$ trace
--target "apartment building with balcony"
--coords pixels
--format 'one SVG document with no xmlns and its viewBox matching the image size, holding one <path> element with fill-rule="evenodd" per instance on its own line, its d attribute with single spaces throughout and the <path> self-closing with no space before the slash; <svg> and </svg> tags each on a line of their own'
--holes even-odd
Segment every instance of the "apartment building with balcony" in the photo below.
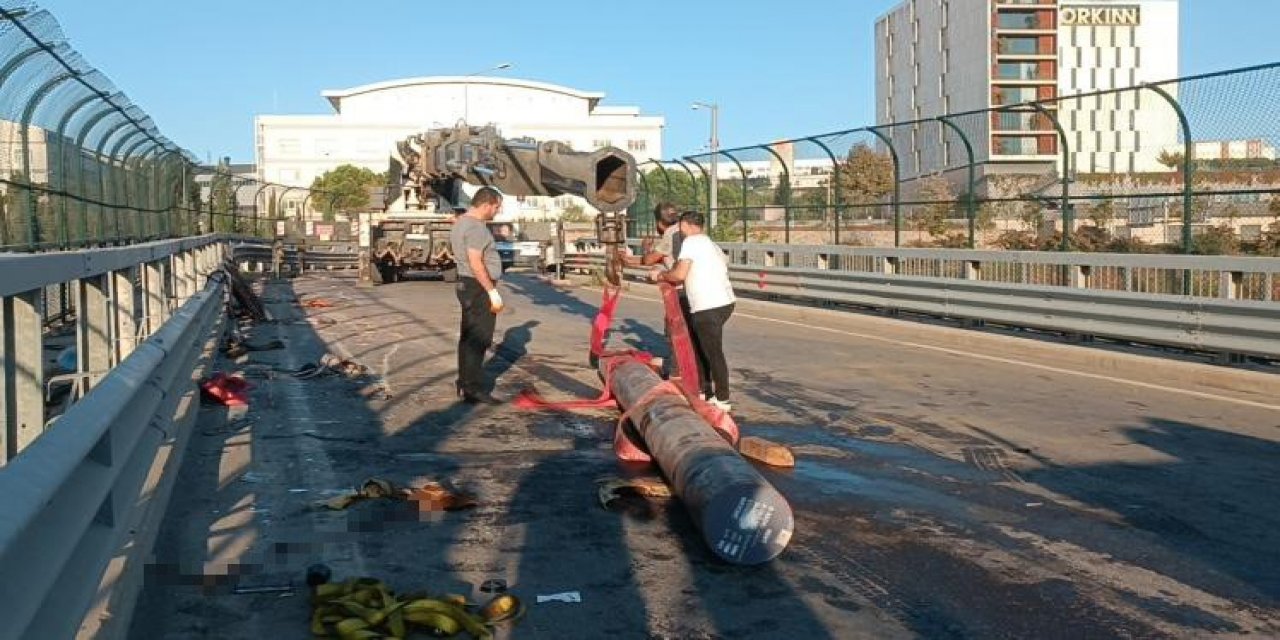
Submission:
<svg viewBox="0 0 1280 640">
<path fill-rule="evenodd" d="M 1072 98 L 1068 97 L 1170 79 L 1178 75 L 1178 0 L 906 0 L 876 21 L 877 124 L 913 123 L 885 128 L 902 158 L 904 179 L 951 173 L 968 163 L 960 137 L 930 118 L 1043 100 L 1047 114 L 1025 109 L 953 118 L 969 139 L 982 176 L 1010 173 L 1044 173 L 1055 167 L 1061 176 L 1060 136 L 1053 125 L 1056 119 L 1066 133 L 1073 173 L 1118 173 L 1167 170 L 1157 160 L 1161 151 L 1178 143 L 1178 121 L 1172 108 L 1150 90 Z"/>
</svg>

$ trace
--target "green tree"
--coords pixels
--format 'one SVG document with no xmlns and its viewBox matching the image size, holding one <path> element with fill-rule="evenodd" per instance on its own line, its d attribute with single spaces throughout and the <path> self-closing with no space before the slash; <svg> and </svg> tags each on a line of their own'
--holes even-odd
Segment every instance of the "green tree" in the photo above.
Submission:
<svg viewBox="0 0 1280 640">
<path fill-rule="evenodd" d="M 865 144 L 858 144 L 853 146 L 840 166 L 839 184 L 847 204 L 863 205 L 878 202 L 893 191 L 894 177 L 892 161 L 888 154 L 877 152 Z"/>
<path fill-rule="evenodd" d="M 571 223 L 578 223 L 591 221 L 583 206 L 576 203 L 572 203 L 563 208 L 560 218 L 562 222 Z"/>
<path fill-rule="evenodd" d="M 1193 237 L 1192 244 L 1192 253 L 1202 255 L 1233 255 L 1240 252 L 1240 241 L 1233 228 L 1228 223 L 1212 227 Z"/>
<path fill-rule="evenodd" d="M 1256 244 L 1256 250 L 1259 254 L 1273 256 L 1280 256 L 1280 218 L 1271 224 L 1267 228 L 1261 235 Z"/>
<path fill-rule="evenodd" d="M 315 178 L 310 187 L 314 194 L 311 201 L 322 214 L 325 221 L 332 221 L 337 211 L 347 211 L 367 208 L 370 202 L 369 189 L 385 185 L 386 176 L 368 169 L 348 164 L 343 164 Z"/>
<path fill-rule="evenodd" d="M 223 159 L 217 166 L 214 175 L 211 180 L 209 198 L 214 217 L 214 230 L 220 232 L 244 232 L 243 228 L 237 228 L 235 216 L 238 205 L 234 180 L 230 172 L 227 159 Z"/>
<path fill-rule="evenodd" d="M 1173 170 L 1179 169 L 1184 164 L 1184 154 L 1180 152 L 1173 152 L 1166 150 L 1160 153 L 1157 158 L 1157 162 Z"/>
<path fill-rule="evenodd" d="M 932 176 L 921 181 L 920 193 L 923 207 L 922 212 L 918 211 L 914 221 L 916 228 L 929 234 L 935 241 L 946 236 L 950 228 L 949 220 L 952 216 L 956 205 L 956 198 L 949 181 L 939 176 Z"/>
<path fill-rule="evenodd" d="M 1111 222 L 1115 217 L 1115 212 L 1114 201 L 1109 200 L 1102 200 L 1088 208 L 1087 215 L 1087 219 L 1091 221 L 1094 226 L 1103 229 L 1108 228 Z"/>
<path fill-rule="evenodd" d="M 775 188 L 773 198 L 775 203 L 780 204 L 789 202 L 792 196 L 792 189 L 789 178 L 786 174 L 781 174 L 778 183 Z"/>
<path fill-rule="evenodd" d="M 650 199 L 655 205 L 659 202 L 670 202 L 681 208 L 695 208 L 700 210 L 706 207 L 706 181 L 701 179 L 693 180 L 683 169 L 659 169 L 655 168 L 644 173 L 644 184 L 648 186 Z M 723 183 L 721 188 L 723 192 Z"/>
</svg>

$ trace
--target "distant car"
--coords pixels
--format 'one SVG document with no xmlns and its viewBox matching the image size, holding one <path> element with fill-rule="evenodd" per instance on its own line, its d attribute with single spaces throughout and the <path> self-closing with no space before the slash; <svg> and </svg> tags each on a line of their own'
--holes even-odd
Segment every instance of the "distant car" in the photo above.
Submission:
<svg viewBox="0 0 1280 640">
<path fill-rule="evenodd" d="M 514 243 L 516 255 L 514 259 L 516 266 L 528 268 L 537 268 L 542 254 L 542 249 L 543 243 L 536 241 L 521 241 Z"/>
<path fill-rule="evenodd" d="M 502 268 L 504 271 L 509 269 L 515 265 L 517 252 L 515 243 L 507 241 L 496 241 L 495 246 L 500 258 Z"/>
</svg>

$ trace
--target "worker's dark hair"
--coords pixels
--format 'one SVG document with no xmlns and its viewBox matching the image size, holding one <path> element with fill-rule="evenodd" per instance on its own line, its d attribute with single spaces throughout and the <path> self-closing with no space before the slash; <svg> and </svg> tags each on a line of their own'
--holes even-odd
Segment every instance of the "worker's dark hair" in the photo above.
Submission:
<svg viewBox="0 0 1280 640">
<path fill-rule="evenodd" d="M 470 204 L 473 207 L 491 204 L 500 204 L 503 199 L 501 192 L 494 188 L 486 186 L 481 188 L 471 197 Z"/>
<path fill-rule="evenodd" d="M 678 220 L 700 228 L 705 226 L 705 218 L 703 214 L 697 211 L 690 210 L 683 213 Z"/>
<path fill-rule="evenodd" d="M 662 202 L 655 206 L 653 213 L 654 217 L 656 223 L 660 223 L 667 226 L 675 224 L 679 221 L 679 212 L 677 206 L 669 202 Z"/>
</svg>

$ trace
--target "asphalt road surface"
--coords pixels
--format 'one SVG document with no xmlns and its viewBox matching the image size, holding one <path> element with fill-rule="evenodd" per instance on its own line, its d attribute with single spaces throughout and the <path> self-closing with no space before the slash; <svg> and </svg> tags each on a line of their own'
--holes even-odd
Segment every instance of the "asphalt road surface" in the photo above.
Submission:
<svg viewBox="0 0 1280 640">
<path fill-rule="evenodd" d="M 308 638 L 306 593 L 238 595 L 232 587 L 300 582 L 306 565 L 323 560 L 338 576 L 376 575 L 397 590 L 472 594 L 485 579 L 504 578 L 529 607 L 526 618 L 499 638 L 1107 638 L 1280 636 L 1280 378 L 1223 373 L 1221 369 L 870 316 L 816 311 L 804 317 L 785 305 L 744 301 L 726 329 L 736 414 L 744 432 L 790 445 L 799 463 L 793 471 L 762 470 L 796 510 L 796 536 L 779 559 L 760 567 L 732 567 L 714 559 L 677 501 L 635 499 L 613 512 L 597 503 L 598 478 L 657 473 L 615 462 L 610 449 L 614 412 L 542 413 L 458 404 L 452 396 L 458 311 L 452 285 L 427 280 L 360 288 L 349 275 L 318 274 L 267 284 L 263 297 L 277 321 L 247 330 L 256 343 L 279 338 L 288 347 L 218 364 L 256 376 L 247 413 L 205 406 L 164 525 L 131 636 L 137 638 Z M 504 285 L 511 309 L 501 316 L 488 370 L 497 377 L 496 395 L 509 399 L 528 384 L 553 397 L 594 396 L 600 384 L 586 357 L 588 328 L 601 292 L 590 287 L 558 289 L 529 275 L 513 275 Z M 393 502 L 365 502 L 344 511 L 317 510 L 312 503 L 343 493 L 371 476 L 403 484 L 435 479 L 475 495 L 480 505 L 473 510 L 421 516 Z M 635 285 L 620 306 L 614 339 L 662 351 L 660 308 L 651 287 Z M 300 379 L 281 373 L 318 360 L 329 352 L 368 366 L 370 376 Z M 579 591 L 581 603 L 535 603 L 536 595 Z M 305 309 L 300 304 L 319 299 L 333 306 Z"/>
</svg>

